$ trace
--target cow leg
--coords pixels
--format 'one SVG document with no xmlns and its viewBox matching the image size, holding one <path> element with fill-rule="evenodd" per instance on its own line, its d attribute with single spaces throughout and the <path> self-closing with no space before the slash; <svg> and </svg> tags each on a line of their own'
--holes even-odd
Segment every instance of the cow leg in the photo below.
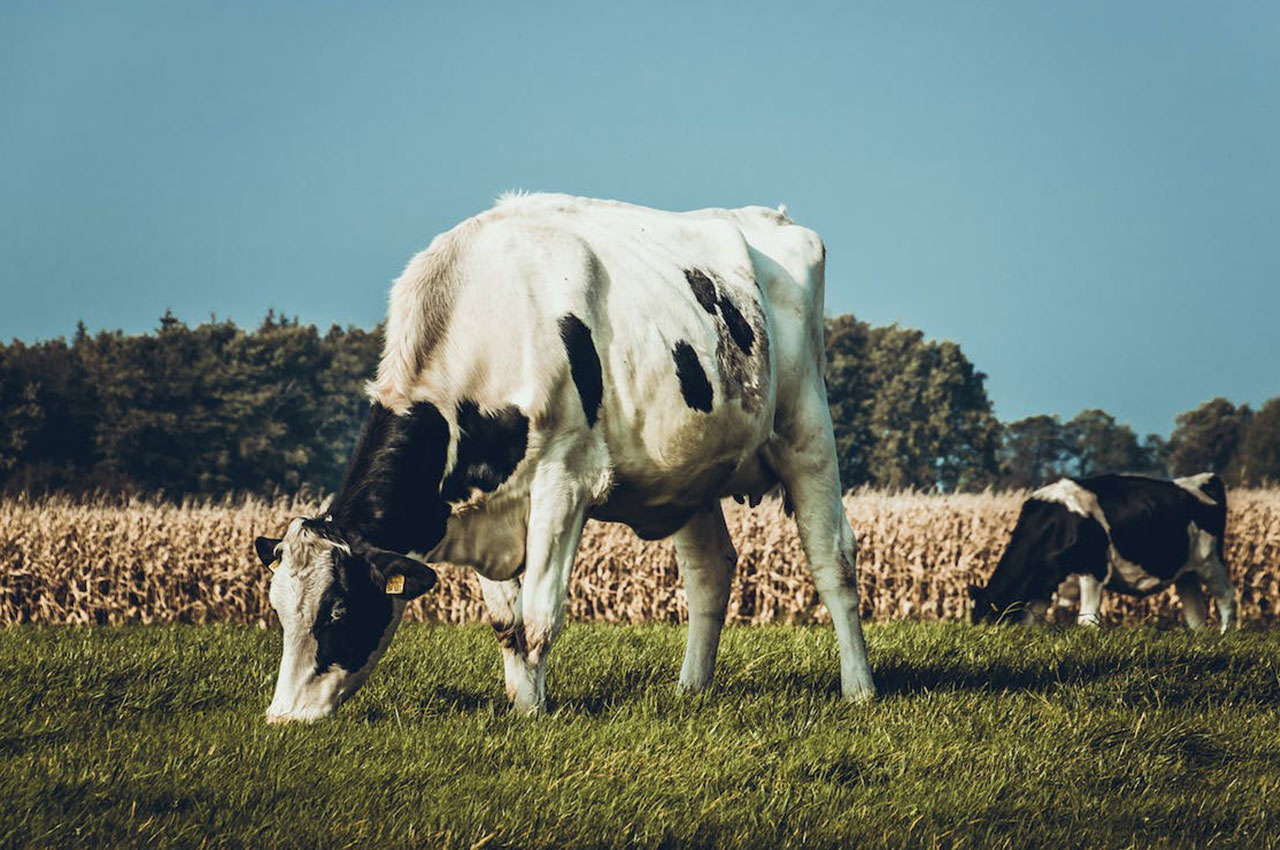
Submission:
<svg viewBox="0 0 1280 850">
<path fill-rule="evenodd" d="M 856 571 L 857 540 L 844 512 L 834 441 L 824 389 L 820 388 L 809 398 L 807 415 L 802 413 L 785 430 L 795 437 L 773 454 L 774 466 L 793 504 L 801 543 L 821 599 L 830 612 L 839 647 L 842 693 L 848 699 L 863 700 L 873 698 L 875 691 L 860 619 Z"/>
<path fill-rule="evenodd" d="M 674 537 L 677 559 L 683 579 L 689 612 L 689 634 L 679 684 L 682 689 L 693 692 L 702 690 L 709 685 L 712 678 L 737 555 L 726 527 L 722 510 L 718 502 L 698 511 Z"/>
<path fill-rule="evenodd" d="M 514 664 L 514 676 L 508 678 L 508 690 L 514 690 L 513 705 L 516 711 L 527 714 L 537 713 L 544 708 L 547 657 L 562 624 L 564 607 L 573 563 L 585 520 L 586 500 L 584 492 L 561 464 L 545 464 L 535 473 L 530 492 L 530 508 L 521 602 L 526 652 Z"/>
<path fill-rule="evenodd" d="M 521 606 L 521 581 L 519 577 L 504 581 L 494 581 L 477 574 L 491 623 L 502 652 L 506 692 L 509 699 L 514 699 L 524 662 L 525 650 L 525 634 Z"/>
<path fill-rule="evenodd" d="M 1220 631 L 1224 633 L 1237 626 L 1237 608 L 1235 587 L 1231 584 L 1225 566 L 1214 551 L 1206 565 L 1204 579 L 1209 591 L 1214 598 L 1220 619 Z"/>
<path fill-rule="evenodd" d="M 1103 586 L 1101 581 L 1091 574 L 1080 574 L 1079 579 L 1080 596 L 1078 616 L 1077 620 L 1078 624 L 1096 627 L 1101 625 L 1100 610 L 1101 606 Z"/>
<path fill-rule="evenodd" d="M 1049 602 L 1042 600 L 1033 600 L 1028 602 L 1023 606 L 1021 624 L 1029 626 L 1045 623 L 1049 606 Z"/>
<path fill-rule="evenodd" d="M 1188 572 L 1178 577 L 1175 581 L 1175 585 L 1179 599 L 1183 609 L 1183 616 L 1188 627 L 1194 630 L 1202 629 L 1207 622 L 1208 611 L 1206 598 L 1201 588 L 1200 578 L 1196 573 Z"/>
</svg>

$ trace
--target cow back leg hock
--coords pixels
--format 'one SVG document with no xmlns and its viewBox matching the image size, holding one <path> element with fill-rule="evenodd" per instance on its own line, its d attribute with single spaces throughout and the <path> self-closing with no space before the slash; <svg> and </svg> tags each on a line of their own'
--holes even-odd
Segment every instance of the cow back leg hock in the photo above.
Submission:
<svg viewBox="0 0 1280 850">
<path fill-rule="evenodd" d="M 1220 620 L 1220 632 L 1225 632 L 1237 626 L 1237 612 L 1236 591 L 1230 580 L 1225 566 L 1215 552 L 1203 569 L 1205 583 L 1216 604 Z"/>
<path fill-rule="evenodd" d="M 809 393 L 785 431 L 799 436 L 780 445 L 772 458 L 776 470 L 792 502 L 801 543 L 821 600 L 830 612 L 839 647 L 842 694 L 849 699 L 860 700 L 873 698 L 875 691 L 860 619 L 860 604 L 856 578 L 857 541 L 844 510 L 833 435 L 824 388 Z"/>
<path fill-rule="evenodd" d="M 1187 572 L 1175 579 L 1175 586 L 1182 609 L 1184 619 L 1188 627 L 1194 630 L 1202 629 L 1206 624 L 1208 617 L 1208 610 L 1207 601 L 1201 586 L 1201 580 L 1198 574 Z"/>
</svg>

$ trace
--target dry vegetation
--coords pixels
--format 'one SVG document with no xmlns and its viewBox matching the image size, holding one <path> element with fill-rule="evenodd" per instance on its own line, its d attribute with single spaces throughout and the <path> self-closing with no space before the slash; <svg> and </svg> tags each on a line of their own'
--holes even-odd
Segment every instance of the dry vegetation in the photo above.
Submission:
<svg viewBox="0 0 1280 850">
<path fill-rule="evenodd" d="M 0 623 L 270 622 L 266 575 L 250 552 L 254 535 L 279 533 L 291 517 L 312 511 L 314 504 L 284 500 L 169 504 L 147 501 L 112 503 L 57 499 L 0 501 Z M 875 619 L 955 619 L 965 616 L 967 584 L 989 576 L 1016 518 L 1021 494 L 931 495 L 864 493 L 847 496 L 846 507 L 861 544 L 859 566 L 864 612 Z M 640 542 L 627 528 L 593 523 L 588 526 L 578 558 L 569 613 L 573 619 L 628 623 L 678 621 L 686 615 L 672 544 Z M 793 524 L 774 502 L 752 509 L 726 503 L 727 521 L 740 554 L 729 617 L 740 622 L 804 622 L 825 617 L 803 563 Z M 1280 581 L 1280 491 L 1233 492 L 1226 552 L 1246 620 L 1273 622 Z M 445 568 L 438 588 L 414 606 L 411 617 L 449 623 L 483 618 L 479 588 L 468 570 Z M 1178 611 L 1171 591 L 1140 603 L 1109 594 L 1105 609 L 1113 620 L 1168 619 Z"/>
</svg>

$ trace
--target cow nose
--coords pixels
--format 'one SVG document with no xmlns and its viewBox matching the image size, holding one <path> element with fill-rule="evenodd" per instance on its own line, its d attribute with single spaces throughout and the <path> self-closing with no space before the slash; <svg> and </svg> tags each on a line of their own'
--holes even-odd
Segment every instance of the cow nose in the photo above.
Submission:
<svg viewBox="0 0 1280 850">
<path fill-rule="evenodd" d="M 288 715 L 274 714 L 269 713 L 266 718 L 267 723 L 273 725 L 285 724 L 291 722 L 291 718 Z"/>
</svg>

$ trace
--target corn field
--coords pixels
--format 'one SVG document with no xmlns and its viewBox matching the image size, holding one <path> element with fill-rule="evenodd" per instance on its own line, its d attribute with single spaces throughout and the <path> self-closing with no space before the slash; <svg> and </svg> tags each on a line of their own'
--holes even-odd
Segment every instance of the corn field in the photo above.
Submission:
<svg viewBox="0 0 1280 850">
<path fill-rule="evenodd" d="M 54 498 L 0 500 L 0 623 L 98 624 L 225 621 L 268 625 L 273 617 L 268 600 L 268 575 L 251 552 L 256 535 L 279 535 L 292 517 L 314 512 L 314 502 L 250 499 L 174 504 L 151 500 L 83 501 Z M 967 584 L 987 580 L 1007 540 L 1025 493 L 926 495 L 865 492 L 848 495 L 844 503 L 860 543 L 858 570 L 864 616 L 874 619 L 960 619 L 967 615 Z M 626 623 L 681 621 L 686 611 L 672 543 L 641 541 L 626 527 L 589 522 L 576 563 L 568 613 L 570 619 Z M 728 610 L 730 620 L 744 623 L 820 621 L 826 617 L 804 563 L 794 525 L 774 501 L 752 509 L 726 502 L 726 519 L 740 556 Z M 1240 595 L 1242 618 L 1256 622 L 1273 623 L 1280 589 L 1280 491 L 1233 491 L 1226 543 L 1228 566 Z M 409 619 L 456 623 L 484 618 L 479 586 L 469 570 L 441 565 L 439 585 L 410 608 Z M 1174 594 L 1167 591 L 1144 601 L 1107 594 L 1103 614 L 1112 622 L 1168 621 L 1179 614 Z"/>
</svg>

